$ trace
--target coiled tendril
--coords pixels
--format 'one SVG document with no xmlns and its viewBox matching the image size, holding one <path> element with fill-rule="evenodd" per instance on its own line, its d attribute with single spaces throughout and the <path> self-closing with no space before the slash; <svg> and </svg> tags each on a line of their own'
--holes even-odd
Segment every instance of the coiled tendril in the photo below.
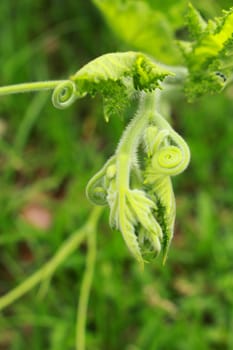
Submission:
<svg viewBox="0 0 233 350">
<path fill-rule="evenodd" d="M 79 97 L 80 97 L 77 91 L 76 86 L 74 82 L 70 80 L 67 80 L 61 83 L 54 89 L 52 97 L 52 102 L 54 106 L 55 107 L 59 109 L 64 109 L 68 107 Z"/>
<path fill-rule="evenodd" d="M 179 147 L 175 146 L 166 146 L 162 148 L 156 153 L 155 153 L 152 159 L 152 166 L 154 170 L 161 174 L 168 175 L 173 176 L 171 175 L 176 175 L 184 170 L 185 166 L 186 166 L 183 157 L 183 153 Z"/>
<path fill-rule="evenodd" d="M 190 157 L 190 153 L 189 148 L 183 138 L 178 134 L 170 127 L 166 129 L 162 129 L 158 131 L 157 127 L 149 126 L 148 130 L 145 135 L 147 144 L 146 146 L 148 154 L 152 154 L 151 164 L 152 168 L 152 172 L 156 172 L 158 174 L 172 176 L 178 175 L 179 173 L 183 172 L 189 163 Z"/>
<path fill-rule="evenodd" d="M 108 203 L 107 200 L 107 191 L 109 184 L 110 180 L 115 176 L 115 170 L 116 172 L 115 165 L 115 156 L 112 156 L 104 165 L 89 181 L 86 188 L 86 193 L 87 197 L 93 204 L 98 205 L 105 205 Z"/>
</svg>

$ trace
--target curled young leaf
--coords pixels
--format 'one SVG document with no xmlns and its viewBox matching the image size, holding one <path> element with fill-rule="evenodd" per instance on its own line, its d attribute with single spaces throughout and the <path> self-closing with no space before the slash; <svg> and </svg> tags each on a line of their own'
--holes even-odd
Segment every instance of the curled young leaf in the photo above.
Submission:
<svg viewBox="0 0 233 350">
<path fill-rule="evenodd" d="M 131 96 L 136 90 L 145 91 L 150 91 L 154 90 L 160 86 L 160 82 L 168 75 L 172 75 L 172 73 L 156 64 L 147 56 L 139 52 L 128 51 L 130 52 L 116 53 L 111 53 L 103 55 L 93 60 L 80 69 L 80 70 L 69 78 L 73 81 L 80 96 L 87 93 L 93 96 L 97 93 L 99 93 L 103 96 L 105 117 L 107 121 L 111 115 L 120 115 L 129 101 Z"/>
<path fill-rule="evenodd" d="M 154 212 L 156 209 L 156 205 L 146 194 L 146 193 L 140 190 L 130 190 L 128 189 L 119 193 L 110 193 L 108 197 L 109 204 L 111 213 L 110 214 L 111 222 L 114 227 L 120 230 L 127 245 L 133 256 L 138 260 L 141 265 L 144 261 L 144 252 L 148 251 L 148 247 L 155 257 L 161 251 L 162 232 L 161 228 L 154 216 Z"/>
</svg>

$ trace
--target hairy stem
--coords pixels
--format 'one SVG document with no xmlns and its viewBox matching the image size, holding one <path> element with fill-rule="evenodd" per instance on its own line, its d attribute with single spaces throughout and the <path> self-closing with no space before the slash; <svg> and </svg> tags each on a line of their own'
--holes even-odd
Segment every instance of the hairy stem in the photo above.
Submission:
<svg viewBox="0 0 233 350">
<path fill-rule="evenodd" d="M 37 91 L 48 90 L 52 90 L 60 84 L 65 82 L 65 80 L 57 80 L 53 81 L 48 81 L 34 82 L 17 84 L 0 87 L 0 96 L 12 94 L 23 93 Z"/>
<path fill-rule="evenodd" d="M 141 140 L 141 138 L 145 129 L 153 115 L 153 111 L 155 111 L 155 103 L 156 105 L 155 93 L 141 93 L 140 97 L 138 110 L 135 116 L 131 121 L 124 132 L 120 142 L 116 151 L 117 168 L 118 170 L 117 184 L 118 188 L 123 190 L 128 188 L 129 186 L 130 168 L 136 156 L 136 151 L 137 147 Z"/>
</svg>

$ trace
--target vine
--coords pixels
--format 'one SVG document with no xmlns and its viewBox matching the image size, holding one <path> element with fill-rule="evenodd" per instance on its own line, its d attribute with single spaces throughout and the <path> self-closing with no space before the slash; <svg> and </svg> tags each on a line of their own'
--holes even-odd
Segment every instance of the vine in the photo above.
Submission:
<svg viewBox="0 0 233 350">
<path fill-rule="evenodd" d="M 164 264 L 173 235 L 176 210 L 175 198 L 171 178 L 186 170 L 190 160 L 190 152 L 187 143 L 170 125 L 161 111 L 161 104 L 164 99 L 168 105 L 168 96 L 176 93 L 178 86 L 184 86 L 190 100 L 208 92 L 220 92 L 231 79 L 232 57 L 232 25 L 233 13 L 231 9 L 215 21 L 206 23 L 190 4 L 187 19 L 193 37 L 193 42 L 179 42 L 187 66 L 181 67 L 167 66 L 157 62 L 141 52 L 110 53 L 97 58 L 87 64 L 66 80 L 62 80 L 28 83 L 0 87 L 0 96 L 12 94 L 48 90 L 52 90 L 52 103 L 57 108 L 67 108 L 78 99 L 91 95 L 101 94 L 103 98 L 105 118 L 107 122 L 112 117 L 123 113 L 127 105 L 133 102 L 136 106 L 136 110 L 124 132 L 115 151 L 102 167 L 89 181 L 86 188 L 87 197 L 96 207 L 84 226 L 72 235 L 53 258 L 34 274 L 17 287 L 4 296 L 0 298 L 0 309 L 5 308 L 43 281 L 48 281 L 62 262 L 75 251 L 82 241 L 86 240 L 88 249 L 86 269 L 81 287 L 77 316 L 77 334 L 76 347 L 80 350 L 85 350 L 85 328 L 87 307 L 96 257 L 96 227 L 102 210 L 100 206 L 109 206 L 109 225 L 120 231 L 130 252 L 143 268 L 145 262 L 151 262 L 162 251 Z"/>
</svg>

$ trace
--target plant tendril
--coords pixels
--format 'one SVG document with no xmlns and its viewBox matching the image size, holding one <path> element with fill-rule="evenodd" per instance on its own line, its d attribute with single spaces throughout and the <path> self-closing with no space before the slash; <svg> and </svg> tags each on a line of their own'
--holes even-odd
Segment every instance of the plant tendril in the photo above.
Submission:
<svg viewBox="0 0 233 350">
<path fill-rule="evenodd" d="M 52 99 L 53 106 L 59 109 L 64 109 L 70 106 L 79 96 L 77 92 L 76 86 L 74 82 L 70 80 L 66 80 L 56 86 L 53 92 Z"/>
</svg>

